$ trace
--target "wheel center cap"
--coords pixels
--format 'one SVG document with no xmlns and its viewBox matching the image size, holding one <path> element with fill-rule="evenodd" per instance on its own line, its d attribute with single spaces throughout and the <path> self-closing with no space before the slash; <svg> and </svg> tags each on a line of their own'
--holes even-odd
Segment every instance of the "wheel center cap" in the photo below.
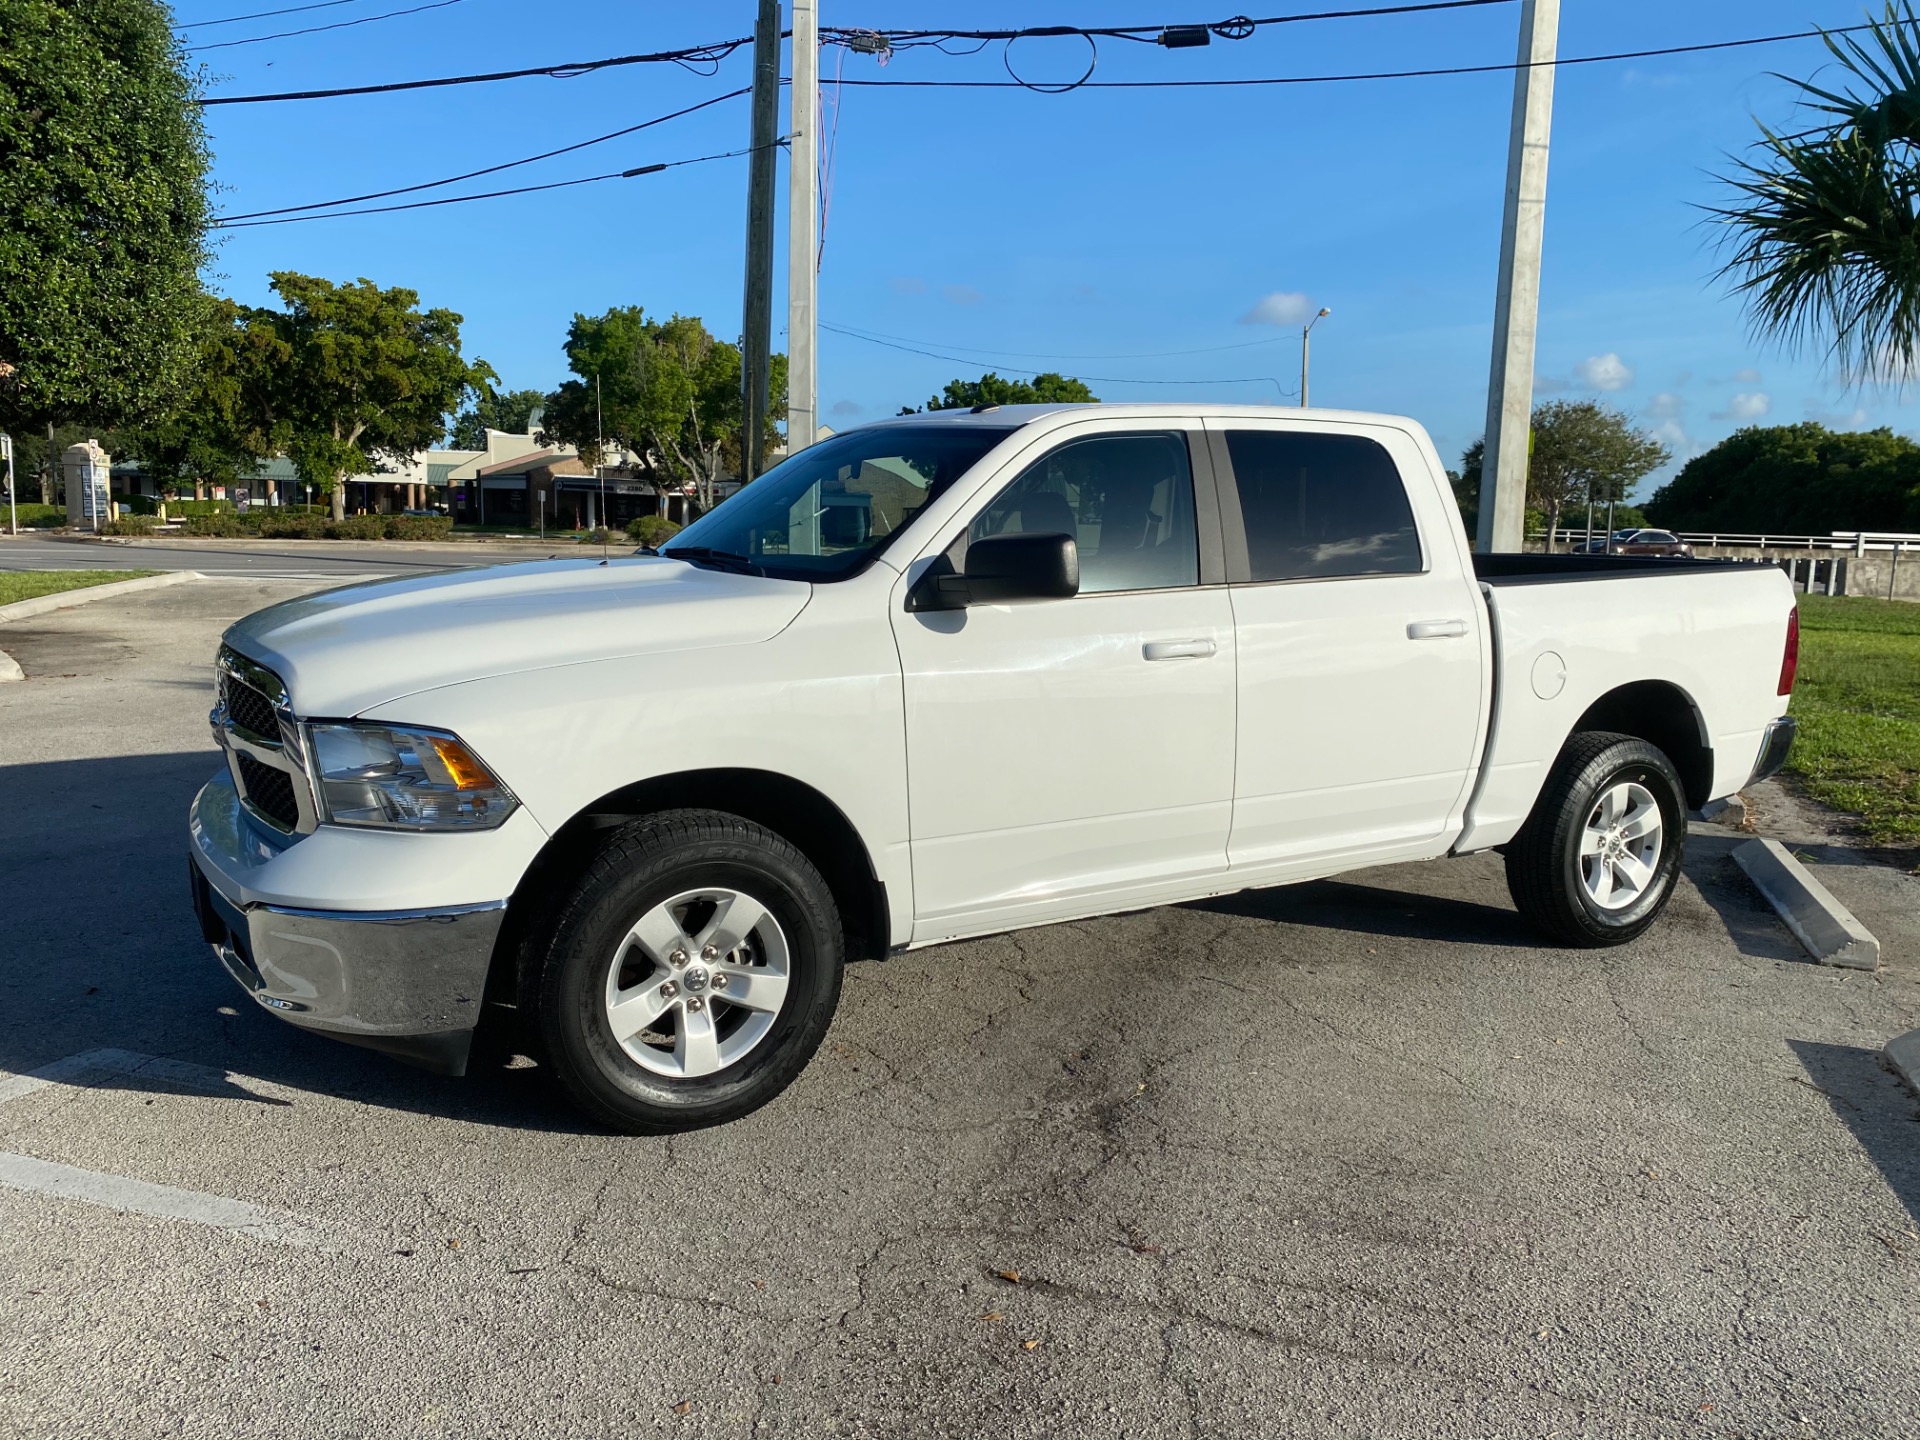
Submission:
<svg viewBox="0 0 1920 1440">
<path fill-rule="evenodd" d="M 691 993 L 702 993 L 709 987 L 710 972 L 704 967 L 696 965 L 688 968 L 683 977 L 683 983 L 686 990 Z"/>
</svg>

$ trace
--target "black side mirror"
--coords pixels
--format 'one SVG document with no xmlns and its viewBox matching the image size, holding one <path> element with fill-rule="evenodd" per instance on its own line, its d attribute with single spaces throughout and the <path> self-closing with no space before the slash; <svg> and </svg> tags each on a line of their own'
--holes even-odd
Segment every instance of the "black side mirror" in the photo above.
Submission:
<svg viewBox="0 0 1920 1440">
<path fill-rule="evenodd" d="M 1080 583 L 1076 541 L 1066 534 L 1010 534 L 974 540 L 967 548 L 964 573 L 954 574 L 943 559 L 928 572 L 909 597 L 909 609 L 918 611 L 959 609 L 971 605 L 1075 597 Z"/>
</svg>

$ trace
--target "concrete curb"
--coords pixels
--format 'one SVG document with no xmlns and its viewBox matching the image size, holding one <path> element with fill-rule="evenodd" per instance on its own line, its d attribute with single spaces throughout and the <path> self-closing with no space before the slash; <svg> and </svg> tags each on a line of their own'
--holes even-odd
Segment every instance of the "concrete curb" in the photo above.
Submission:
<svg viewBox="0 0 1920 1440">
<path fill-rule="evenodd" d="M 1906 1033 L 1889 1041 L 1885 1047 L 1883 1053 L 1907 1085 L 1916 1092 L 1920 1094 L 1920 1029 Z"/>
<path fill-rule="evenodd" d="M 203 578 L 199 572 L 180 571 L 79 588 L 16 602 L 0 607 L 0 624 L 83 604 L 99 599 L 155 588 L 161 588 Z M 0 649 L 0 683 L 23 681 L 25 676 L 17 661 Z"/>
<path fill-rule="evenodd" d="M 23 600 L 0 606 L 0 623 L 29 618 L 53 611 L 143 590 L 166 587 L 204 578 L 198 571 L 177 571 L 69 590 Z"/>
<path fill-rule="evenodd" d="M 1873 971 L 1880 967 L 1880 942 L 1776 840 L 1756 839 L 1734 848 L 1733 859 L 1772 906 L 1812 957 L 1827 965 Z"/>
</svg>

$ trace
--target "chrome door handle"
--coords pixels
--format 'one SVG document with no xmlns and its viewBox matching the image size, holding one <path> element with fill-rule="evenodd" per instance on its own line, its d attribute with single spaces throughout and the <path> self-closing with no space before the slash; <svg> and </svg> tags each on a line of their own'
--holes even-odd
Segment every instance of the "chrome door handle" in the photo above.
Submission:
<svg viewBox="0 0 1920 1440">
<path fill-rule="evenodd" d="M 1179 641 L 1148 641 L 1143 644 L 1143 656 L 1148 661 L 1159 661 L 1186 658 L 1209 658 L 1217 652 L 1217 644 L 1209 638 Z"/>
<path fill-rule="evenodd" d="M 1461 618 L 1452 620 L 1412 622 L 1407 627 L 1408 639 L 1460 638 L 1467 635 L 1469 630 L 1467 622 Z"/>
</svg>

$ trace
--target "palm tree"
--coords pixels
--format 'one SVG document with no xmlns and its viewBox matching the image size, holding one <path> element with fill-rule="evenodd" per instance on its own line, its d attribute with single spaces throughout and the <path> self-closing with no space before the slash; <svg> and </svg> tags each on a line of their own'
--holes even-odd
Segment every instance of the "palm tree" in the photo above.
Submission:
<svg viewBox="0 0 1920 1440">
<path fill-rule="evenodd" d="M 1823 35 L 1844 74 L 1833 90 L 1795 79 L 1807 107 L 1823 119 L 1813 130 L 1779 135 L 1762 124 L 1757 161 L 1743 161 L 1727 181 L 1736 195 L 1732 203 L 1708 212 L 1727 229 L 1722 274 L 1744 298 L 1755 331 L 1794 350 L 1825 342 L 1828 355 L 1850 381 L 1905 381 L 1913 376 L 1920 353 L 1920 21 L 1910 0 L 1889 0 L 1884 19 L 1870 21 L 1863 35 Z"/>
</svg>

